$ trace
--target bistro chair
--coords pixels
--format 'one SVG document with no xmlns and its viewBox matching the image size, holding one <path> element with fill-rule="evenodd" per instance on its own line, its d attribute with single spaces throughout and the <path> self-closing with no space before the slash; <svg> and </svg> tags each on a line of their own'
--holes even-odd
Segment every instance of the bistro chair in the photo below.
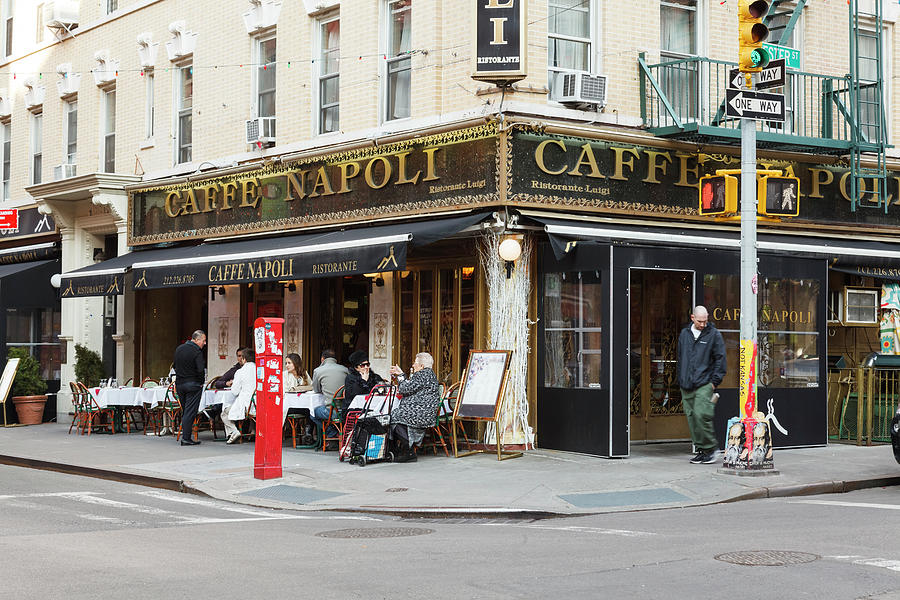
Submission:
<svg viewBox="0 0 900 600">
<path fill-rule="evenodd" d="M 443 398 L 438 413 L 438 425 L 445 437 L 452 440 L 453 426 L 454 428 L 453 414 L 458 400 L 461 382 L 457 382 L 450 387 Z M 471 449 L 471 445 L 462 422 L 456 421 L 457 432 L 463 437 L 457 439 L 464 441 L 467 449 Z"/>
<path fill-rule="evenodd" d="M 239 439 L 239 443 L 243 443 L 244 437 L 251 438 L 256 434 L 256 415 L 255 390 L 245 413 L 244 419 L 237 423 L 236 425 L 241 434 Z M 244 433 L 244 424 L 251 424 L 250 432 Z"/>
<path fill-rule="evenodd" d="M 114 418 L 114 408 L 101 408 L 87 387 L 82 382 L 77 382 L 76 384 L 81 394 L 82 412 L 82 435 L 86 431 L 89 436 L 95 427 L 101 430 L 106 427 L 111 435 L 115 433 Z"/>
<path fill-rule="evenodd" d="M 162 416 L 169 421 L 175 440 L 179 441 L 181 434 L 181 428 L 182 406 L 175 389 L 175 383 L 168 385 L 164 401 L 159 406 L 162 412 Z"/>
<path fill-rule="evenodd" d="M 435 414 L 435 424 L 426 430 L 425 437 L 431 439 L 427 442 L 423 439 L 422 446 L 423 452 L 430 447 L 436 456 L 437 453 L 437 445 L 440 444 L 444 451 L 446 456 L 449 457 L 449 452 L 443 436 L 441 418 L 444 407 L 444 397 L 442 395 Z"/>
<path fill-rule="evenodd" d="M 322 445 L 322 452 L 326 451 L 328 441 L 337 441 L 339 449 L 341 443 L 343 432 L 343 424 L 340 417 L 340 402 L 344 400 L 344 386 L 341 386 L 335 393 L 330 406 L 328 418 L 323 424 L 321 433 Z M 327 436 L 329 426 L 334 426 L 337 430 L 339 434 L 335 437 L 331 437 Z"/>
<path fill-rule="evenodd" d="M 72 394 L 73 412 L 73 418 L 68 433 L 71 434 L 72 429 L 77 425 L 76 431 L 82 427 L 83 407 L 82 394 L 75 382 L 69 382 L 70 388 Z"/>
<path fill-rule="evenodd" d="M 298 431 L 301 431 L 301 443 L 302 441 L 302 436 L 308 419 L 308 415 L 296 409 L 290 409 L 295 411 L 294 412 L 290 412 L 286 415 L 285 424 L 286 426 L 290 427 L 292 442 L 292 446 L 295 450 L 297 446 L 297 439 Z"/>
</svg>

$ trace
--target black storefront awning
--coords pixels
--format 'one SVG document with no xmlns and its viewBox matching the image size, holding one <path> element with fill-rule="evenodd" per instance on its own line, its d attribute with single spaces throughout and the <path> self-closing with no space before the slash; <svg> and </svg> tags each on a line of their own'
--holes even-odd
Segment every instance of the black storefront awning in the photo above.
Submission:
<svg viewBox="0 0 900 600">
<path fill-rule="evenodd" d="M 645 226 L 599 221 L 561 219 L 528 213 L 527 217 L 541 224 L 548 235 L 554 254 L 559 258 L 576 249 L 580 243 L 606 242 L 623 245 L 660 245 L 731 249 L 736 251 L 740 250 L 740 231 L 716 230 L 706 228 Z M 759 233 L 757 245 L 759 252 L 828 259 L 832 269 L 842 271 L 883 278 L 900 279 L 900 244 L 848 237 L 837 238 Z"/>
<path fill-rule="evenodd" d="M 398 270 L 405 268 L 408 245 L 421 246 L 453 235 L 485 219 L 487 215 L 481 213 L 455 217 L 347 230 L 275 237 L 259 237 L 234 241 L 208 242 L 198 245 L 136 251 L 62 275 L 62 297 L 70 297 L 119 294 L 124 293 L 126 273 L 131 273 L 131 285 L 135 290 L 174 287 L 218 285 L 340 276 Z"/>
</svg>

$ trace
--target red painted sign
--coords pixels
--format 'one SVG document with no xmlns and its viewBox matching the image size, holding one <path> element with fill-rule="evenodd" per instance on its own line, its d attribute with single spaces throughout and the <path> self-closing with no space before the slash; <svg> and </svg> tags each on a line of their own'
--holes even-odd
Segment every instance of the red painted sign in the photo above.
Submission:
<svg viewBox="0 0 900 600">
<path fill-rule="evenodd" d="M 18 209 L 0 209 L 0 230 L 15 230 L 19 228 L 18 219 Z"/>
<path fill-rule="evenodd" d="M 257 374 L 256 403 L 257 418 L 255 447 L 254 478 L 265 479 L 280 478 L 282 474 L 282 439 L 283 417 L 282 371 L 283 361 L 283 318 L 261 317 L 254 321 L 254 342 Z"/>
</svg>

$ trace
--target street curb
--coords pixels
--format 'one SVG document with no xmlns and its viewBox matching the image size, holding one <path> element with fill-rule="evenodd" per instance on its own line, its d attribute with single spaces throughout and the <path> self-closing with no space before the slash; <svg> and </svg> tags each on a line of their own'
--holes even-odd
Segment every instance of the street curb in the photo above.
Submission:
<svg viewBox="0 0 900 600">
<path fill-rule="evenodd" d="M 843 481 L 827 481 L 803 484 L 773 487 L 766 487 L 721 501 L 720 503 L 729 503 L 755 499 L 796 497 L 803 496 L 824 494 L 843 493 L 880 487 L 887 487 L 900 486 L 900 476 L 887 476 L 868 479 Z"/>
<path fill-rule="evenodd" d="M 5 455 L 0 455 L 0 464 L 10 466 L 58 472 L 68 474 L 95 478 L 185 493 L 191 493 L 206 496 L 204 492 L 188 486 L 181 480 L 149 476 L 112 470 L 94 468 L 55 462 Z"/>
</svg>

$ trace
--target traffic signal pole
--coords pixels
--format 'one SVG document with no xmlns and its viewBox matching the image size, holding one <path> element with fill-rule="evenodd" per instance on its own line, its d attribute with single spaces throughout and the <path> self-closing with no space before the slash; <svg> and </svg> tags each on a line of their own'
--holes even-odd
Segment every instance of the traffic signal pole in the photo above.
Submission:
<svg viewBox="0 0 900 600">
<path fill-rule="evenodd" d="M 742 422 L 753 418 L 756 411 L 757 321 L 758 306 L 757 301 L 758 282 L 757 273 L 757 212 L 756 125 L 755 120 L 744 118 L 741 121 L 741 188 L 740 209 L 741 237 L 740 306 L 740 363 L 739 367 L 740 413 Z"/>
</svg>

